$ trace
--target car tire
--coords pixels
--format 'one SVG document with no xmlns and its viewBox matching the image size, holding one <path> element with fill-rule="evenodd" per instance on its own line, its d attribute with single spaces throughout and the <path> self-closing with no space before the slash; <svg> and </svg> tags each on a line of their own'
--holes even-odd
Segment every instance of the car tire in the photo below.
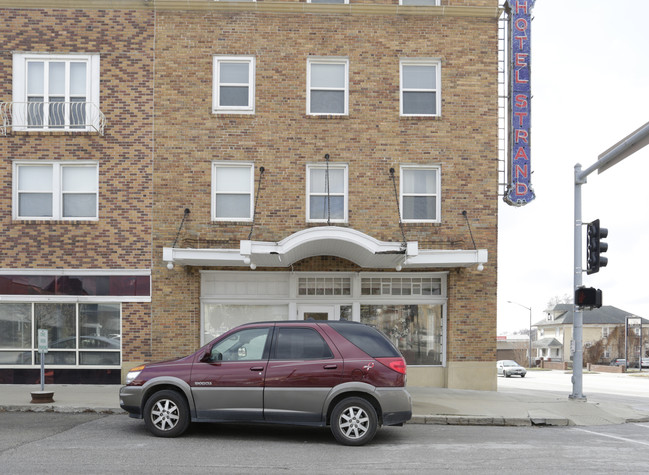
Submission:
<svg viewBox="0 0 649 475">
<path fill-rule="evenodd" d="M 521 374 L 521 378 L 524 378 L 526 375 L 525 374 Z"/>
<path fill-rule="evenodd" d="M 338 402 L 331 413 L 331 430 L 336 440 L 343 445 L 354 446 L 361 446 L 371 441 L 374 437 L 378 429 L 378 418 L 375 410 L 371 403 L 364 399 L 359 397 L 349 397 Z"/>
<path fill-rule="evenodd" d="M 146 428 L 154 435 L 158 437 L 165 437 L 169 438 L 179 436 L 185 432 L 189 426 L 190 422 L 190 418 L 188 405 L 184 397 L 176 391 L 170 390 L 162 390 L 152 395 L 147 401 L 144 408 L 144 420 Z"/>
<path fill-rule="evenodd" d="M 507 378 L 511 376 L 504 370 L 503 372 L 503 376 Z"/>
</svg>

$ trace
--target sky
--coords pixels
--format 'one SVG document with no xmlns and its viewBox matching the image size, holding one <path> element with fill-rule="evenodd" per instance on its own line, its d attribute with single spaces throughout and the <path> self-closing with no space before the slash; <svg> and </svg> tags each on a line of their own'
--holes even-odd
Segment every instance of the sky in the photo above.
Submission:
<svg viewBox="0 0 649 475">
<path fill-rule="evenodd" d="M 522 207 L 512 207 L 503 202 L 499 205 L 498 292 L 498 334 L 529 328 L 530 312 L 525 307 L 532 308 L 532 324 L 546 318 L 544 311 L 552 297 L 573 296 L 574 167 L 579 162 L 584 170 L 597 161 L 599 155 L 649 121 L 649 0 L 537 0 L 532 15 L 532 67 L 531 181 L 537 199 Z M 595 274 L 583 276 L 583 285 L 602 289 L 604 305 L 611 305 L 638 316 L 649 318 L 649 155 L 647 146 L 601 174 L 593 172 L 582 187 L 582 220 L 585 224 L 598 218 L 608 232 L 608 265 Z M 585 270 L 585 227 L 583 227 L 583 266 Z"/>
</svg>

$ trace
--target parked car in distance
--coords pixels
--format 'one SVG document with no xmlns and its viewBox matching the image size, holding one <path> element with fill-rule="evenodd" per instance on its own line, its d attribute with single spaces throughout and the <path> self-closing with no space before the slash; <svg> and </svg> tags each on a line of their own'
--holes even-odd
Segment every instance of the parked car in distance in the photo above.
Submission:
<svg viewBox="0 0 649 475">
<path fill-rule="evenodd" d="M 120 406 L 134 418 L 143 418 L 146 428 L 157 437 L 173 437 L 181 435 L 192 422 L 222 422 L 269 423 L 329 427 L 338 442 L 345 445 L 363 445 L 371 441 L 380 426 L 404 425 L 412 416 L 411 398 L 406 389 L 406 361 L 389 339 L 377 329 L 357 322 L 339 321 L 283 321 L 245 324 L 223 334 L 191 355 L 176 360 L 137 366 L 128 373 L 125 386 L 120 389 Z"/>
<path fill-rule="evenodd" d="M 513 360 L 498 360 L 497 363 L 497 371 L 499 375 L 501 374 L 505 377 L 510 377 L 513 375 L 518 375 L 522 377 L 525 377 L 527 370 L 521 366 Z"/>
<path fill-rule="evenodd" d="M 642 358 L 641 361 L 641 367 L 644 368 L 649 368 L 649 358 Z"/>
<path fill-rule="evenodd" d="M 619 358 L 619 359 L 612 360 L 610 364 L 612 366 L 627 366 L 626 359 L 623 359 Z"/>
</svg>

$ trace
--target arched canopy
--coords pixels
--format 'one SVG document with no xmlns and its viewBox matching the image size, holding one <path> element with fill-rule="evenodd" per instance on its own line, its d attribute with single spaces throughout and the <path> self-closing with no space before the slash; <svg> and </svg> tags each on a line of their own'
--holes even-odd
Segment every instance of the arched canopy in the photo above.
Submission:
<svg viewBox="0 0 649 475">
<path fill-rule="evenodd" d="M 349 260 L 363 268 L 390 268 L 395 269 L 408 268 L 468 266 L 487 262 L 487 250 L 419 250 L 417 241 L 402 242 L 394 241 L 381 241 L 354 229 L 332 226 L 308 228 L 295 233 L 278 242 L 270 242 L 241 240 L 239 249 L 189 249 L 163 248 L 163 260 L 172 264 L 203 266 L 287 267 L 305 258 L 317 256 L 334 256 Z"/>
</svg>

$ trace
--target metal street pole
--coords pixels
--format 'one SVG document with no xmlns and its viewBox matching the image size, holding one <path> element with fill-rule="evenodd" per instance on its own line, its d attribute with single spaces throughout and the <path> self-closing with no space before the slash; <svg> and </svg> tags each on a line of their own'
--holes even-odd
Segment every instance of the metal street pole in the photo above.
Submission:
<svg viewBox="0 0 649 475">
<path fill-rule="evenodd" d="M 574 215 L 574 284 L 573 295 L 582 284 L 582 209 L 581 186 L 587 182 L 587 177 L 596 170 L 600 173 L 610 168 L 632 154 L 649 144 L 649 122 L 648 122 L 598 156 L 598 161 L 583 171 L 580 164 L 575 164 Z M 575 346 L 573 361 L 573 391 L 569 398 L 580 400 L 587 400 L 582 391 L 583 373 L 583 311 L 574 303 L 573 337 Z"/>
<path fill-rule="evenodd" d="M 532 308 L 530 307 L 525 306 L 519 303 L 511 301 L 508 301 L 508 303 L 518 305 L 528 310 L 529 312 L 529 335 L 528 333 L 529 339 L 529 356 L 528 367 L 531 368 L 532 366 Z"/>
<path fill-rule="evenodd" d="M 581 179 L 581 164 L 576 164 L 575 169 L 574 212 L 574 274 L 573 278 L 574 282 L 574 291 L 582 286 L 583 279 L 582 272 L 582 204 L 581 185 L 586 182 L 585 177 Z M 582 383 L 583 379 L 583 310 L 574 303 L 573 332 L 574 347 L 573 360 L 573 374 L 572 379 L 573 391 L 569 398 L 579 400 L 586 400 L 583 391 Z"/>
</svg>

